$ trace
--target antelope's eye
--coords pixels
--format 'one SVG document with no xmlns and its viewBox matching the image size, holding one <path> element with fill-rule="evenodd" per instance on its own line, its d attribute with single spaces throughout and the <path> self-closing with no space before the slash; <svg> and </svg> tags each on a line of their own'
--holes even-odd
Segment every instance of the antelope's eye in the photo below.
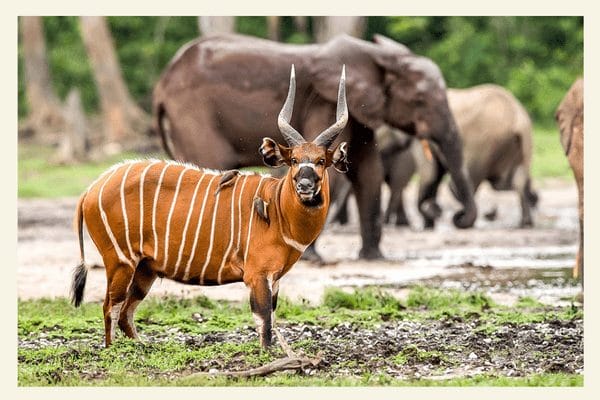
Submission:
<svg viewBox="0 0 600 400">
<path fill-rule="evenodd" d="M 325 164 L 325 159 L 322 158 L 318 160 L 317 165 L 321 166 Z"/>
<path fill-rule="evenodd" d="M 297 163 L 298 163 L 296 158 L 292 158 L 291 160 L 291 164 L 293 165 L 297 165 Z"/>
</svg>

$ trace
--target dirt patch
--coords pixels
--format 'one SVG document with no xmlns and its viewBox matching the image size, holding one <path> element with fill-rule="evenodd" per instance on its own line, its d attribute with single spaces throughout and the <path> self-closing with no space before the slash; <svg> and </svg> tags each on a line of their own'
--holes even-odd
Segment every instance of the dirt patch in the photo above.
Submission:
<svg viewBox="0 0 600 400">
<path fill-rule="evenodd" d="M 330 264 L 323 267 L 301 261 L 281 281 L 280 294 L 295 300 L 302 298 L 314 303 L 319 301 L 326 286 L 349 288 L 371 285 L 385 285 L 400 297 L 405 293 L 401 289 L 415 283 L 423 282 L 437 286 L 460 286 L 467 290 L 489 289 L 493 299 L 509 305 L 521 296 L 532 296 L 544 302 L 555 305 L 577 293 L 579 289 L 576 282 L 565 278 L 574 261 L 577 241 L 577 193 L 574 183 L 550 180 L 538 185 L 540 201 L 534 216 L 536 225 L 534 229 L 518 229 L 520 208 L 516 193 L 492 191 L 484 185 L 477 194 L 481 215 L 488 206 L 497 205 L 499 217 L 494 222 L 479 218 L 474 229 L 458 230 L 452 226 L 451 217 L 458 207 L 445 186 L 440 189 L 440 202 L 445 212 L 434 231 L 423 231 L 415 203 L 416 186 L 412 183 L 405 194 L 408 216 L 414 228 L 384 227 L 381 245 L 386 260 L 370 262 L 356 259 L 361 244 L 356 209 L 350 209 L 350 223 L 344 226 L 336 225 L 327 226 L 317 243 L 318 250 Z M 21 299 L 68 296 L 72 271 L 79 258 L 77 238 L 72 226 L 76 198 L 18 200 L 18 258 L 17 281 L 18 295 Z M 215 287 L 198 287 L 182 285 L 165 279 L 155 283 L 149 295 L 161 296 L 167 294 L 187 297 L 202 294 L 214 299 L 246 300 L 248 293 L 243 283 Z M 102 301 L 106 289 L 104 269 L 91 269 L 86 288 L 85 301 Z M 103 264 L 91 240 L 86 236 L 85 244 L 87 261 L 91 264 Z M 535 278 L 536 274 L 555 274 L 554 284 Z M 457 268 L 466 264 L 473 268 Z M 388 194 L 384 191 L 384 205 Z"/>
</svg>

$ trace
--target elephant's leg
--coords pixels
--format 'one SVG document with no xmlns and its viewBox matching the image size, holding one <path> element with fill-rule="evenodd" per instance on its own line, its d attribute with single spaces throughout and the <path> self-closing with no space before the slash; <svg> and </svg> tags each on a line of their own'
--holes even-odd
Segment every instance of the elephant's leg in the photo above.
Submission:
<svg viewBox="0 0 600 400">
<path fill-rule="evenodd" d="M 442 212 L 440 207 L 436 201 L 437 191 L 444 173 L 444 169 L 438 160 L 435 158 L 425 166 L 420 168 L 420 182 L 418 196 L 418 209 L 424 220 L 424 229 L 432 229 L 435 224 L 435 220 L 440 217 Z"/>
<path fill-rule="evenodd" d="M 396 210 L 392 207 L 395 203 L 393 201 L 394 197 L 394 193 L 393 192 L 390 194 L 390 198 L 388 202 L 388 205 L 384 213 L 384 216 L 383 220 L 384 224 L 390 224 L 392 215 L 394 215 Z"/>
<path fill-rule="evenodd" d="M 414 174 L 416 170 L 416 161 L 412 151 L 408 149 L 400 152 L 393 158 L 390 168 L 389 175 L 389 184 L 391 192 L 390 201 L 386 215 L 388 214 L 390 207 L 396 215 L 395 226 L 409 226 L 409 222 L 406 214 L 403 200 L 404 190 Z"/>
<path fill-rule="evenodd" d="M 383 169 L 381 159 L 376 147 L 372 132 L 367 130 L 355 127 L 355 131 L 349 147 L 349 161 L 350 169 L 347 174 L 352 184 L 358 207 L 362 243 L 362 247 L 359 253 L 359 258 L 375 259 L 384 257 L 379 248 L 382 230 L 381 211 L 381 186 L 383 182 Z"/>
<path fill-rule="evenodd" d="M 400 192 L 397 200 L 395 225 L 398 226 L 406 226 L 406 227 L 410 226 L 410 223 L 407 216 L 404 205 L 403 198 L 403 192 Z"/>
<path fill-rule="evenodd" d="M 312 262 L 318 264 L 323 264 L 324 262 L 323 258 L 319 254 L 316 249 L 316 240 L 308 246 L 304 252 L 301 257 L 302 260 Z"/>
<path fill-rule="evenodd" d="M 473 189 L 467 177 L 468 175 L 463 161 L 462 146 L 462 140 L 457 136 L 449 137 L 445 136 L 434 140 L 439 147 L 435 150 L 440 152 L 443 157 L 440 157 L 454 184 L 457 200 L 463 205 L 463 209 L 457 212 L 453 217 L 453 222 L 455 226 L 462 229 L 469 228 L 473 226 L 477 217 L 477 208 L 474 199 Z"/>
<path fill-rule="evenodd" d="M 529 191 L 530 183 L 530 178 L 527 170 L 525 166 L 522 164 L 516 168 L 513 178 L 513 185 L 519 196 L 521 208 L 521 218 L 520 227 L 533 227 L 533 222 L 531 210 L 531 204 Z"/>
<path fill-rule="evenodd" d="M 334 214 L 330 217 L 330 221 L 339 223 L 343 225 L 347 224 L 349 220 L 348 211 L 348 204 L 350 197 L 352 193 L 352 188 L 350 182 L 346 179 L 340 179 L 339 184 L 341 187 L 336 196 L 334 203 L 335 207 Z M 331 212 L 331 206 L 330 209 Z"/>
</svg>

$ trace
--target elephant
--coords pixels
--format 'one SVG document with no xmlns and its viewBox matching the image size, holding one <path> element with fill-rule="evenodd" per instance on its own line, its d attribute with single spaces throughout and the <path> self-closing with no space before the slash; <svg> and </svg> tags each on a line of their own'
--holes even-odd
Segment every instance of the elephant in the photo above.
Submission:
<svg viewBox="0 0 600 400">
<path fill-rule="evenodd" d="M 520 102 L 508 91 L 500 86 L 491 84 L 484 84 L 465 89 L 448 89 L 448 102 L 462 137 L 465 166 L 470 182 L 475 192 L 483 181 L 487 180 L 495 190 L 516 190 L 519 195 L 521 207 L 520 227 L 529 227 L 533 225 L 531 208 L 536 206 L 539 197 L 532 187 L 530 173 L 532 153 L 532 124 L 527 112 Z M 409 226 L 403 202 L 403 190 L 417 170 L 422 181 L 438 180 L 437 161 L 428 159 L 420 143 L 404 133 L 396 130 L 382 131 L 377 137 L 384 170 L 385 181 L 390 188 L 390 199 L 385 212 L 384 223 L 390 223 L 394 218 L 397 226 Z M 435 221 L 430 215 L 424 214 L 424 228 L 432 228 Z M 341 206 L 337 218 L 341 223 L 347 218 Z M 439 206 L 435 205 L 434 215 L 442 214 Z M 485 216 L 492 219 L 495 215 L 495 210 Z"/>
<path fill-rule="evenodd" d="M 560 103 L 555 114 L 555 118 L 559 128 L 560 134 L 560 141 L 574 175 L 578 192 L 579 241 L 579 246 L 573 273 L 574 277 L 580 277 L 583 285 L 584 261 L 584 193 L 583 159 L 584 155 L 583 144 L 583 120 L 584 116 L 583 101 L 583 88 L 584 90 L 583 78 L 579 78 L 572 85 Z"/>
<path fill-rule="evenodd" d="M 463 208 L 454 215 L 454 224 L 460 228 L 471 228 L 477 215 L 472 189 L 462 169 L 462 144 L 447 102 L 445 81 L 438 66 L 429 59 L 415 54 L 403 45 L 378 34 L 371 42 L 345 35 L 338 36 L 323 44 L 285 44 L 237 34 L 225 34 L 196 39 L 181 48 L 165 68 L 153 91 L 153 129 L 161 136 L 164 149 L 170 157 L 215 169 L 231 169 L 262 164 L 256 151 L 263 137 L 277 134 L 277 115 L 285 99 L 287 76 L 290 66 L 294 64 L 298 83 L 298 96 L 291 122 L 307 140 L 311 140 L 335 118 L 338 75 L 343 63 L 346 67 L 346 93 L 350 117 L 347 126 L 336 142 L 347 141 L 349 169 L 346 175 L 357 197 L 362 244 L 358 257 L 366 259 L 383 258 L 379 245 L 382 231 L 380 204 L 380 195 L 383 173 L 374 132 L 387 126 L 403 130 L 416 137 L 429 141 L 440 164 L 440 174 L 448 172 L 455 184 L 457 195 Z M 425 207 L 433 201 L 435 181 L 423 186 L 418 202 Z M 332 173 L 332 185 L 343 176 Z"/>
</svg>

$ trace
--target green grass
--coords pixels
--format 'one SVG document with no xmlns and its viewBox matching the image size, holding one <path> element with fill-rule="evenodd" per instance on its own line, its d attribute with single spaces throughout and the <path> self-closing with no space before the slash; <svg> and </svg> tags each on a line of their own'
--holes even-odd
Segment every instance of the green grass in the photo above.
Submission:
<svg viewBox="0 0 600 400">
<path fill-rule="evenodd" d="M 567 178 L 572 179 L 572 173 L 563 149 L 560 143 L 558 129 L 551 129 L 538 127 L 534 127 L 534 135 L 533 139 L 534 149 L 532 159 L 531 174 L 534 179 L 555 177 L 558 178 Z"/>
<path fill-rule="evenodd" d="M 434 379 L 400 380 L 386 374 L 370 371 L 358 376 L 332 375 L 326 369 L 313 376 L 278 374 L 260 378 L 245 379 L 198 376 L 190 376 L 191 371 L 226 364 L 250 368 L 259 366 L 283 356 L 282 349 L 275 347 L 268 351 L 261 350 L 257 339 L 241 343 L 221 341 L 203 343 L 196 345 L 174 339 L 179 332 L 199 337 L 206 334 L 248 329 L 253 329 L 254 325 L 248 304 L 216 301 L 201 296 L 191 299 L 149 298 L 140 305 L 135 318 L 138 331 L 145 336 L 160 339 L 145 343 L 130 340 L 120 335 L 109 349 L 102 348 L 104 334 L 101 303 L 85 303 L 77 310 L 65 298 L 18 301 L 18 336 L 21 341 L 48 341 L 46 345 L 29 348 L 22 345 L 18 347 L 18 385 L 23 386 L 152 386 L 181 385 L 224 386 L 437 386 L 582 386 L 584 377 L 574 374 L 546 374 L 517 378 L 487 375 L 439 380 Z M 465 293 L 455 290 L 436 290 L 417 286 L 412 288 L 405 304 L 377 289 L 369 288 L 351 293 L 329 288 L 321 305 L 315 306 L 282 298 L 277 311 L 277 322 L 284 324 L 310 324 L 329 328 L 348 322 L 358 329 L 368 329 L 390 320 L 422 321 L 443 319 L 448 317 L 476 321 L 482 334 L 491 334 L 507 324 L 513 328 L 520 324 L 551 319 L 569 320 L 582 317 L 583 309 L 574 307 L 550 308 L 525 297 L 513 308 L 494 304 L 486 295 Z M 422 349 L 413 344 L 408 344 L 401 352 L 389 356 L 392 363 L 399 366 L 427 362 L 444 367 L 457 365 L 452 355 L 466 351 L 447 344 L 433 350 Z M 313 356 L 320 347 L 317 340 L 308 338 L 291 342 L 293 348 Z"/>
<path fill-rule="evenodd" d="M 123 160 L 139 158 L 141 155 L 134 153 L 124 153 L 112 156 L 101 162 L 92 162 L 70 165 L 58 165 L 50 162 L 54 150 L 48 146 L 28 145 L 19 144 L 18 153 L 18 196 L 22 198 L 41 197 L 52 198 L 70 196 L 79 196 L 98 176 L 112 165 Z"/>
<path fill-rule="evenodd" d="M 77 196 L 81 194 L 85 188 L 110 166 L 122 160 L 146 157 L 146 155 L 131 153 L 118 154 L 100 162 L 91 162 L 74 165 L 54 165 L 49 161 L 54 153 L 53 149 L 49 147 L 20 143 L 18 150 L 18 196 L 22 198 Z M 532 176 L 536 179 L 554 177 L 572 179 L 572 174 L 560 143 L 557 129 L 535 127 L 534 140 L 534 152 L 532 162 Z M 264 172 L 264 167 L 249 168 Z"/>
</svg>

